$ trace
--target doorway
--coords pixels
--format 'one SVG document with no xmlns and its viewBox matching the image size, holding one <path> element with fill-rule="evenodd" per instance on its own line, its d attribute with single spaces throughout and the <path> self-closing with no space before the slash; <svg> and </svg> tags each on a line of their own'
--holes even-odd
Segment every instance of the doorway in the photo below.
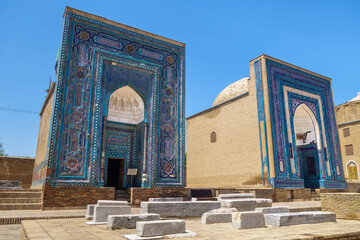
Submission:
<svg viewBox="0 0 360 240">
<path fill-rule="evenodd" d="M 316 118 L 313 112 L 307 105 L 303 103 L 298 106 L 295 111 L 293 119 L 295 134 L 296 150 L 298 159 L 298 163 L 301 176 L 304 180 L 305 188 L 320 188 L 319 180 L 320 182 L 320 166 L 319 162 L 318 149 L 321 149 L 320 142 L 320 136 L 318 123 Z"/>
<path fill-rule="evenodd" d="M 124 159 L 119 159 L 109 158 L 108 161 L 107 183 L 107 187 L 115 187 L 115 189 L 123 189 L 124 167 Z"/>
</svg>

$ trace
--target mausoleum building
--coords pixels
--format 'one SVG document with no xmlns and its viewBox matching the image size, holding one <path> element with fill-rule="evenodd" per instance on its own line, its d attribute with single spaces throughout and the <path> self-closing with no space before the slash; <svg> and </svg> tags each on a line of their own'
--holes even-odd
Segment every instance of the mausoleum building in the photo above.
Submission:
<svg viewBox="0 0 360 240">
<path fill-rule="evenodd" d="M 338 125 L 340 144 L 345 175 L 346 179 L 349 181 L 356 181 L 360 180 L 359 177 L 360 153 L 360 92 L 356 97 L 347 102 L 336 107 L 335 110 Z"/>
<path fill-rule="evenodd" d="M 261 183 L 265 185 L 270 185 L 274 188 L 313 188 L 338 189 L 347 188 L 344 178 L 337 126 L 335 116 L 331 83 L 332 79 L 265 55 L 262 55 L 250 61 L 250 76 L 242 79 L 228 86 L 219 94 L 210 108 L 187 118 L 187 187 L 192 188 L 205 188 L 209 187 L 226 188 L 239 187 Z"/>
<path fill-rule="evenodd" d="M 61 45 L 56 62 L 56 82 L 51 88 L 42 109 L 37 150 L 32 184 L 32 188 L 43 188 L 46 196 L 47 189 L 52 194 L 69 189 L 82 191 L 87 188 L 89 194 L 107 191 L 107 187 L 119 189 L 131 187 L 154 188 L 181 188 L 185 186 L 184 162 L 185 136 L 184 100 L 185 92 L 185 44 L 97 16 L 67 7 L 64 14 L 64 25 Z"/>
</svg>

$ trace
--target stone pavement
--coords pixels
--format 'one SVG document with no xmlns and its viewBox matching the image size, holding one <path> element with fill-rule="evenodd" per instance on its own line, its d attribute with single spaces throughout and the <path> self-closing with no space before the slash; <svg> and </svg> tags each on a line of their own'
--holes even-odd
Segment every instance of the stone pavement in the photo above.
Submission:
<svg viewBox="0 0 360 240">
<path fill-rule="evenodd" d="M 18 240 L 20 237 L 21 228 L 21 224 L 13 224 L 11 225 L 0 225 L 0 240 Z"/>
<path fill-rule="evenodd" d="M 186 219 L 186 229 L 199 234 L 195 237 L 189 238 L 181 238 L 184 240 L 195 240 L 199 239 L 203 240 L 240 239 L 338 239 L 360 239 L 360 221 L 339 220 L 335 223 L 330 223 L 308 224 L 284 227 L 276 227 L 268 226 L 264 228 L 242 230 L 234 229 L 231 223 L 208 224 L 210 225 L 201 224 L 200 219 Z M 85 219 L 55 219 L 51 220 L 41 220 L 23 221 L 23 226 L 26 231 L 28 239 L 34 240 L 59 239 L 65 240 L 70 239 L 101 239 L 105 240 L 116 239 L 123 239 L 123 235 L 128 234 L 135 234 L 137 230 L 133 229 L 110 230 L 106 229 L 106 225 L 87 225 Z"/>
<path fill-rule="evenodd" d="M 20 210 L 4 211 L 0 211 L 0 225 L 11 224 L 20 224 L 22 220 L 48 219 L 65 218 L 84 218 L 85 216 L 86 210 L 84 209 L 77 210 L 79 209 L 75 210 L 48 210 L 44 211 L 38 210 Z"/>
</svg>

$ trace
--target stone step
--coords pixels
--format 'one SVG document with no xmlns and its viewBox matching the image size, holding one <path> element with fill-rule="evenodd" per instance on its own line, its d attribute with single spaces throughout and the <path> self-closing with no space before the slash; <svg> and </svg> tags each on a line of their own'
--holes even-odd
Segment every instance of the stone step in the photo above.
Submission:
<svg viewBox="0 0 360 240">
<path fill-rule="evenodd" d="M 0 204 L 13 203 L 41 203 L 41 198 L 0 198 Z"/>
<path fill-rule="evenodd" d="M 0 189 L 0 193 L 5 192 L 40 192 L 41 194 L 42 190 L 40 189 Z"/>
<path fill-rule="evenodd" d="M 118 197 L 128 197 L 129 195 L 129 193 L 127 192 L 115 192 L 115 196 Z"/>
<path fill-rule="evenodd" d="M 41 192 L 21 192 L 15 191 L 13 192 L 0 192 L 0 199 L 3 198 L 41 198 Z"/>
<path fill-rule="evenodd" d="M 121 201 L 125 201 L 129 202 L 130 198 L 115 198 L 115 200 Z"/>
<path fill-rule="evenodd" d="M 129 201 L 130 200 L 130 196 L 128 190 L 116 190 L 115 193 L 115 200 L 125 201 Z"/>
<path fill-rule="evenodd" d="M 0 204 L 0 210 L 37 210 L 41 209 L 41 203 L 26 203 L 12 204 L 8 203 L 10 204 Z"/>
</svg>

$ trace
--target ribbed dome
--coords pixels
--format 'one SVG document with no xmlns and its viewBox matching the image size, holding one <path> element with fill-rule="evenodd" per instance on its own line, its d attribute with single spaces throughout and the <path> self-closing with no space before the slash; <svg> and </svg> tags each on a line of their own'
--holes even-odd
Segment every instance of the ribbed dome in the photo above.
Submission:
<svg viewBox="0 0 360 240">
<path fill-rule="evenodd" d="M 359 101 L 360 99 L 360 92 L 358 92 L 358 95 L 354 98 L 349 101 L 350 102 L 355 101 Z"/>
<path fill-rule="evenodd" d="M 245 77 L 231 84 L 221 91 L 220 93 L 215 100 L 212 106 L 215 106 L 222 103 L 227 101 L 244 93 L 248 92 L 248 83 L 249 77 Z"/>
</svg>

